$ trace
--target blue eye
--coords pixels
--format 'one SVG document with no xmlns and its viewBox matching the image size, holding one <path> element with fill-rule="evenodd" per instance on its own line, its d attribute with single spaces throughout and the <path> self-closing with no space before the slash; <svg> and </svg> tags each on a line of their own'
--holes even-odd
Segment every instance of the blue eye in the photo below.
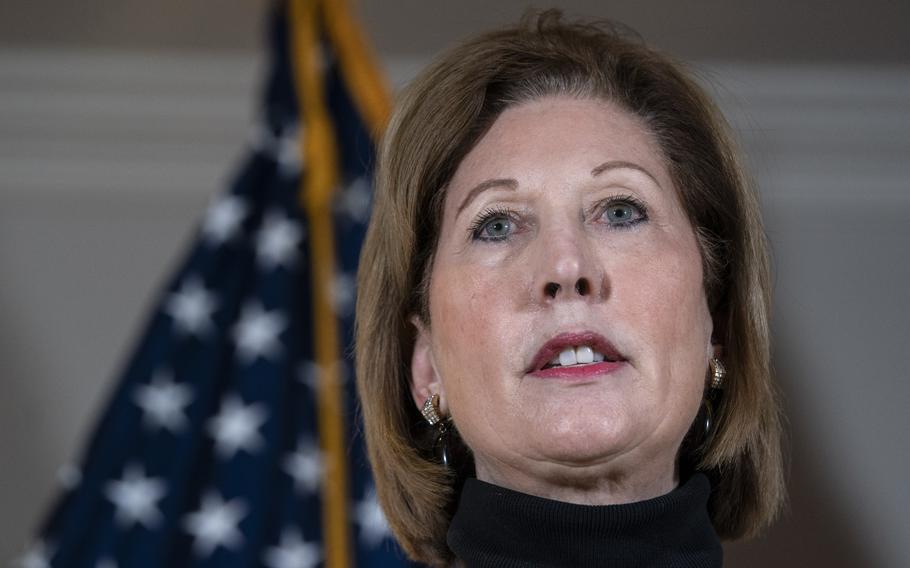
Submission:
<svg viewBox="0 0 910 568">
<path fill-rule="evenodd" d="M 647 215 L 644 205 L 637 200 L 628 196 L 612 198 L 605 207 L 602 215 L 611 226 L 622 228 L 627 228 L 647 219 Z"/>
<path fill-rule="evenodd" d="M 512 217 L 512 213 L 506 210 L 496 209 L 491 209 L 483 212 L 479 218 L 474 222 L 469 230 L 473 239 L 484 241 L 499 241 L 507 239 L 512 234 L 514 227 L 514 223 Z"/>
<path fill-rule="evenodd" d="M 511 220 L 504 218 L 495 218 L 485 223 L 481 229 L 481 232 L 483 236 L 493 239 L 501 239 L 506 237 L 511 232 L 512 226 Z"/>
</svg>

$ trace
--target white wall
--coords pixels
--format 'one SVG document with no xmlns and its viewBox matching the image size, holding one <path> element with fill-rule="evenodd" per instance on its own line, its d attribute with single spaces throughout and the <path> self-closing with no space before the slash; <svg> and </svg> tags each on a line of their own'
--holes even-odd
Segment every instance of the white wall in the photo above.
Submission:
<svg viewBox="0 0 910 568">
<path fill-rule="evenodd" d="M 149 302 L 179 256 L 207 199 L 221 189 L 236 164 L 253 121 L 260 66 L 250 56 L 124 53 L 93 50 L 0 50 L 0 382 L 0 536 L 0 562 L 19 553 L 52 494 L 56 469 L 76 456 L 142 322 Z M 761 188 L 776 267 L 775 359 L 788 409 L 794 448 L 796 530 L 834 551 L 850 548 L 840 559 L 859 558 L 864 565 L 895 566 L 910 563 L 909 493 L 904 490 L 910 469 L 907 408 L 910 403 L 910 372 L 902 357 L 910 344 L 910 254 L 910 67 L 777 66 L 718 64 L 699 65 L 741 135 Z M 398 59 L 386 61 L 396 84 L 412 73 L 420 61 Z"/>
</svg>

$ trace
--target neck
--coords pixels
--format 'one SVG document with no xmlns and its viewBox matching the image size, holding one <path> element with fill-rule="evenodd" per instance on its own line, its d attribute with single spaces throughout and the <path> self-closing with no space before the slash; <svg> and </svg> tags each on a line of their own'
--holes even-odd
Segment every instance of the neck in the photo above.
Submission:
<svg viewBox="0 0 910 568">
<path fill-rule="evenodd" d="M 609 463 L 580 465 L 552 463 L 539 463 L 534 467 L 517 468 L 502 462 L 489 462 L 476 456 L 476 477 L 481 481 L 530 495 L 567 503 L 587 505 L 612 505 L 638 502 L 667 494 L 679 485 L 676 462 L 663 463 L 652 461 L 647 468 L 635 467 L 634 472 L 613 460 Z"/>
</svg>

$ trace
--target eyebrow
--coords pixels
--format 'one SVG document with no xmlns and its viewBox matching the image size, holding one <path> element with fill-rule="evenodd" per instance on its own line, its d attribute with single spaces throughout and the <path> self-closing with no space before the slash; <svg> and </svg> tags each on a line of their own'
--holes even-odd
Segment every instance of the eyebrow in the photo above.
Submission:
<svg viewBox="0 0 910 568">
<path fill-rule="evenodd" d="M 459 215 L 476 196 L 486 190 L 493 188 L 499 188 L 508 189 L 513 191 L 518 188 L 518 181 L 512 178 L 496 178 L 483 181 L 471 189 L 456 211 L 455 218 Z M 646 169 L 633 162 L 623 161 L 609 161 L 603 163 L 592 169 L 591 174 L 593 178 L 606 171 L 617 169 L 632 169 L 641 172 L 651 179 L 658 187 L 661 187 L 656 178 Z"/>
<path fill-rule="evenodd" d="M 488 189 L 498 187 L 515 191 L 518 187 L 517 180 L 510 178 L 496 178 L 483 181 L 471 189 L 466 197 L 462 202 L 457 211 L 455 217 L 457 218 L 462 211 L 477 195 Z"/>
<path fill-rule="evenodd" d="M 592 177 L 596 177 L 605 171 L 616 169 L 631 169 L 636 170 L 644 174 L 648 177 L 660 188 L 661 186 L 656 177 L 643 167 L 633 162 L 623 161 L 607 161 L 592 169 L 591 173 Z"/>
</svg>

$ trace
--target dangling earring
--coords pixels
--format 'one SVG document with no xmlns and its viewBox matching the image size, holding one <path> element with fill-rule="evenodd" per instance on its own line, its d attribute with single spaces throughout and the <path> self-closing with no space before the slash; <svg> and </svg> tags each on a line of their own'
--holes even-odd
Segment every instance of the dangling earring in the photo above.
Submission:
<svg viewBox="0 0 910 568">
<path fill-rule="evenodd" d="M 709 386 L 709 391 L 703 402 L 705 408 L 704 413 L 704 436 L 706 442 L 710 440 L 712 434 L 713 422 L 713 406 L 712 401 L 716 395 L 723 387 L 724 379 L 726 375 L 726 370 L 720 359 L 716 357 L 712 357 L 709 362 L 710 381 Z"/>
<path fill-rule="evenodd" d="M 434 449 L 439 455 L 441 463 L 447 468 L 449 468 L 448 432 L 448 421 L 441 418 L 439 411 L 439 394 L 434 394 L 426 399 L 422 411 L 423 416 L 431 426 L 435 426 L 437 431 L 437 437 L 434 445 Z"/>
<path fill-rule="evenodd" d="M 726 376 L 726 370 L 721 360 L 716 357 L 712 357 L 709 362 L 709 369 L 711 376 L 710 388 L 713 390 L 718 389 L 722 389 L 725 376 Z"/>
<path fill-rule="evenodd" d="M 704 418 L 703 423 L 704 437 L 705 441 L 710 440 L 713 423 L 713 406 L 710 400 L 706 399 L 703 401 L 704 411 Z"/>
</svg>

